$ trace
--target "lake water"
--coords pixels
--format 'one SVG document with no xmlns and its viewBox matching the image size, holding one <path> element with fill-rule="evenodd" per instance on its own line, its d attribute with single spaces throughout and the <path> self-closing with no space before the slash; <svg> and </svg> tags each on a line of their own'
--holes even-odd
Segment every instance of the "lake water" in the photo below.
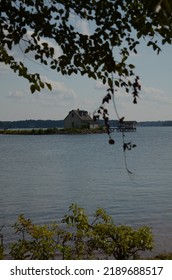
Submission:
<svg viewBox="0 0 172 280">
<path fill-rule="evenodd" d="M 84 208 L 91 218 L 95 210 L 99 207 L 104 208 L 113 218 L 116 224 L 126 224 L 136 227 L 146 225 L 151 226 L 155 237 L 155 252 L 172 251 L 172 135 L 172 127 L 155 127 L 153 128 L 139 128 L 133 133 L 126 133 L 126 141 L 130 141 L 138 146 L 131 151 L 127 151 L 127 158 L 128 168 L 134 173 L 130 175 L 126 172 L 122 144 L 121 133 L 114 133 L 115 145 L 108 145 L 108 138 L 106 134 L 90 135 L 0 135 L 0 229 L 3 224 L 4 243 L 13 241 L 12 226 L 20 214 L 24 214 L 26 218 L 30 218 L 36 223 L 48 223 L 52 221 L 59 222 L 67 212 L 70 204 L 75 203 Z"/>
</svg>

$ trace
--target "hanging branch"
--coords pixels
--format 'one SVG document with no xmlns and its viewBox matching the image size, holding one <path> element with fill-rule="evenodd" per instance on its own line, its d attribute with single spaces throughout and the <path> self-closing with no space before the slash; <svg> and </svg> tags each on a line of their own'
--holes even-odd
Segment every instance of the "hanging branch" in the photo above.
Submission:
<svg viewBox="0 0 172 280">
<path fill-rule="evenodd" d="M 111 87 L 107 89 L 107 93 L 103 99 L 102 102 L 101 106 L 98 109 L 94 114 L 94 121 L 98 121 L 96 120 L 100 118 L 100 116 L 103 118 L 105 127 L 109 138 L 109 144 L 113 145 L 115 142 L 114 138 L 112 136 L 112 132 L 110 127 L 109 118 L 109 114 L 107 109 L 105 106 L 106 102 L 108 105 L 109 103 L 112 99 L 114 109 L 119 123 L 121 124 L 125 122 L 124 121 L 125 117 L 120 117 L 116 106 L 114 92 L 114 80 L 113 75 L 112 73 L 111 82 Z M 124 131 L 122 131 L 122 135 L 123 149 L 124 156 L 125 168 L 129 174 L 132 174 L 128 167 L 127 160 L 126 152 L 131 150 L 131 149 L 136 147 L 136 144 L 132 144 L 132 142 L 126 142 L 125 140 L 125 136 Z M 139 78 L 137 75 L 133 84 L 132 83 L 133 89 L 133 93 L 132 91 L 133 99 L 133 104 L 137 104 L 137 100 L 139 97 L 139 91 L 141 90 L 141 86 L 139 82 Z"/>
</svg>

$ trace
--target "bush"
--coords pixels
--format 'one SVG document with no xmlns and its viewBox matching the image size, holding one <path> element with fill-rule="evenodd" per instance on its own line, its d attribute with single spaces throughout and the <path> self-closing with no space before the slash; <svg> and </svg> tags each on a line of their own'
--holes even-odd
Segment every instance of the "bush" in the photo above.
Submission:
<svg viewBox="0 0 172 280">
<path fill-rule="evenodd" d="M 18 219 L 14 227 L 16 233 L 19 234 L 19 239 L 11 245 L 10 256 L 14 259 L 53 259 L 60 253 L 62 259 L 102 259 L 110 257 L 113 257 L 118 260 L 137 259 L 140 251 L 151 250 L 153 247 L 153 239 L 151 231 L 149 227 L 142 227 L 137 230 L 125 225 L 115 225 L 111 217 L 103 209 L 99 209 L 95 212 L 94 219 L 91 223 L 83 208 L 78 207 L 76 204 L 72 204 L 69 208 L 69 212 L 62 220 L 63 226 L 60 227 L 59 225 L 55 223 L 51 225 L 34 225 L 30 219 L 26 219 L 22 214 Z"/>
<path fill-rule="evenodd" d="M 0 259 L 1 261 L 4 257 L 4 251 L 3 253 L 4 249 L 3 251 L 3 247 L 4 246 L 0 245 Z"/>
</svg>

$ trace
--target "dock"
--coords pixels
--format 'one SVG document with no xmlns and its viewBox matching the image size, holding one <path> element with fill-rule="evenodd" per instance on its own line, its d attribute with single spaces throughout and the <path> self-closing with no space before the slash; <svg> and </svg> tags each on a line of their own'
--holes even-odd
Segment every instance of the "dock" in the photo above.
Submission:
<svg viewBox="0 0 172 280">
<path fill-rule="evenodd" d="M 117 132 L 136 132 L 136 130 L 137 122 L 135 121 L 122 121 L 124 122 L 119 122 L 119 125 L 115 127 L 111 127 L 110 130 L 112 132 L 116 131 Z"/>
</svg>

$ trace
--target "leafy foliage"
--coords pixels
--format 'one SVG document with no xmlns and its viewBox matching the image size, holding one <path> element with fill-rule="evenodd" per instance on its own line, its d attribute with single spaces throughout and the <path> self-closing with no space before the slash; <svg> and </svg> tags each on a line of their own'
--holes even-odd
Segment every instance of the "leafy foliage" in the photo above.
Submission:
<svg viewBox="0 0 172 280">
<path fill-rule="evenodd" d="M 46 86 L 51 91 L 51 84 L 42 81 L 39 73 L 30 73 L 25 62 L 30 55 L 34 56 L 34 60 L 59 72 L 64 75 L 68 75 L 80 73 L 94 79 L 100 79 L 103 83 L 107 83 L 111 89 L 113 81 L 116 87 L 124 87 L 128 92 L 132 82 L 128 79 L 133 76 L 134 65 L 126 63 L 132 51 L 137 54 L 137 47 L 143 37 L 147 42 L 147 46 L 152 47 L 158 54 L 160 51 L 160 45 L 167 43 L 171 44 L 172 32 L 172 6 L 171 1 L 164 0 L 160 1 L 156 0 L 152 1 L 144 0 L 127 0 L 123 1 L 99 0 L 84 1 L 78 0 L 55 0 L 51 1 L 39 0 L 16 0 L 2 0 L 0 7 L 1 14 L 0 19 L 0 61 L 10 66 L 12 70 L 29 81 L 31 92 L 39 91 Z M 83 33 L 76 25 L 76 19 L 86 22 L 91 28 L 88 34 Z M 20 46 L 21 54 L 20 58 L 14 56 L 16 46 Z M 112 74 L 115 75 L 115 83 L 112 79 Z M 59 54 L 55 51 L 59 47 Z M 157 35 L 159 38 L 157 42 Z"/>
<path fill-rule="evenodd" d="M 20 260 L 27 259 L 53 259 L 54 256 L 57 249 L 58 249 L 58 245 L 55 240 L 57 229 L 57 225 L 52 225 L 51 227 L 44 225 L 45 226 L 40 226 L 34 225 L 30 219 L 25 219 L 23 215 L 22 215 L 17 219 L 19 220 L 15 223 L 14 228 L 16 233 L 21 233 L 23 237 L 19 239 L 18 242 L 14 243 L 11 247 L 11 251 L 10 253 L 13 259 L 22 259 Z"/>
<path fill-rule="evenodd" d="M 1 261 L 4 257 L 4 250 L 2 245 L 0 245 L 0 259 Z"/>
<path fill-rule="evenodd" d="M 56 254 L 60 254 L 63 259 L 95 259 L 99 258 L 103 259 L 109 257 L 114 257 L 114 259 L 135 259 L 140 251 L 151 250 L 153 247 L 153 240 L 151 231 L 149 227 L 142 227 L 137 230 L 125 225 L 115 225 L 111 217 L 101 208 L 96 211 L 94 215 L 94 219 L 91 223 L 83 208 L 78 207 L 76 204 L 72 204 L 69 208 L 69 212 L 62 220 L 62 226 L 60 227 L 55 223 L 50 226 L 44 225 L 42 226 L 34 225 L 31 220 L 27 219 L 22 215 L 18 218 L 18 220 L 14 226 L 15 232 L 19 234 L 20 237 L 18 241 L 12 244 L 10 254 L 13 259 L 52 259 L 56 257 Z"/>
<path fill-rule="evenodd" d="M 1 233 L 4 226 L 4 224 L 0 229 L 0 260 L 3 259 L 4 255 L 4 251 L 3 240 L 3 234 Z"/>
</svg>

